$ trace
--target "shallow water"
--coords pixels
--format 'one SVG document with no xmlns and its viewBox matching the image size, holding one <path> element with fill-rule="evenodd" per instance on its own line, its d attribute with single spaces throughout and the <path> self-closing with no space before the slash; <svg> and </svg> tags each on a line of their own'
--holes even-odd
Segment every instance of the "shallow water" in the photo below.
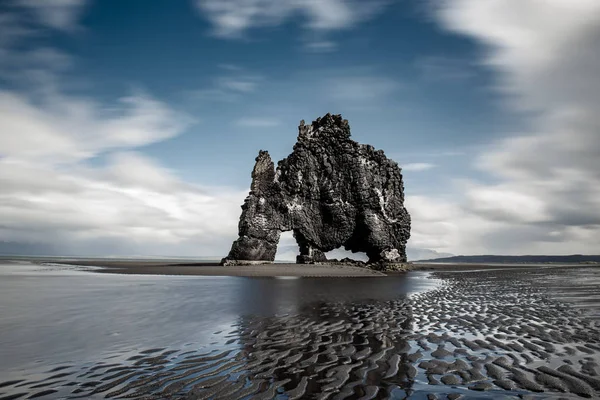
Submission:
<svg viewBox="0 0 600 400">
<path fill-rule="evenodd" d="M 337 279 L 319 278 L 305 279 L 137 276 L 94 274 L 70 266 L 0 265 L 0 396 L 53 398 L 236 399 L 324 399 L 443 398 L 457 394 L 469 398 L 571 398 L 600 396 L 600 323 L 599 316 L 600 268 L 531 268 L 429 273 L 413 272 L 399 277 Z"/>
<path fill-rule="evenodd" d="M 19 371 L 66 362 L 94 361 L 107 355 L 159 347 L 176 347 L 185 346 L 199 349 L 224 338 L 215 332 L 227 329 L 242 316 L 269 316 L 293 313 L 311 313 L 311 306 L 323 303 L 393 299 L 436 287 L 436 280 L 426 279 L 427 273 L 419 273 L 387 279 L 367 278 L 338 279 L 322 278 L 264 278 L 164 276 L 100 274 L 90 273 L 81 268 L 62 265 L 37 265 L 26 263 L 0 264 L 0 379 Z"/>
</svg>

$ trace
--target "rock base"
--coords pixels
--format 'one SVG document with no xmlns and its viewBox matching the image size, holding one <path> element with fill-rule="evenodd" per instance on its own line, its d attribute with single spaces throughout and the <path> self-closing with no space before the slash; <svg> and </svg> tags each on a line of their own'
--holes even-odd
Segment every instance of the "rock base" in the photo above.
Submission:
<svg viewBox="0 0 600 400">
<path fill-rule="evenodd" d="M 235 260 L 231 259 L 223 258 L 220 263 L 221 266 L 241 266 L 256 265 L 273 264 L 273 261 L 257 260 Z"/>
<path fill-rule="evenodd" d="M 327 260 L 328 261 L 324 253 L 318 250 L 313 250 L 310 255 L 301 254 L 296 257 L 296 263 L 299 264 L 304 264 L 327 263 Z"/>
<path fill-rule="evenodd" d="M 377 271 L 384 272 L 404 272 L 413 269 L 412 263 L 377 262 L 379 263 L 375 263 L 367 264 L 367 267 Z"/>
</svg>

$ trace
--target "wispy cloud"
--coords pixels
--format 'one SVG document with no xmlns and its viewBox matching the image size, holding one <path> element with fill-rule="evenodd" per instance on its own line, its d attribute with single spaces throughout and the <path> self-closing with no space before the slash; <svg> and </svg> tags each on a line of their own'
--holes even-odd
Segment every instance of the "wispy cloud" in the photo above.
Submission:
<svg viewBox="0 0 600 400">
<path fill-rule="evenodd" d="M 398 90 L 401 86 L 398 81 L 387 77 L 370 74 L 366 74 L 344 75 L 325 78 L 323 88 L 324 94 L 333 100 L 351 103 L 359 103 L 366 104 L 378 101 L 383 100 Z"/>
<path fill-rule="evenodd" d="M 260 78 L 253 76 L 245 76 L 230 76 L 218 78 L 217 86 L 223 89 L 235 92 L 247 93 L 252 92 L 257 88 L 258 82 Z"/>
<path fill-rule="evenodd" d="M 67 171 L 56 166 L 0 160 L 0 181 L 3 187 L 0 197 L 0 216 L 3 222 L 0 228 L 0 241 L 35 243 L 49 243 L 62 250 L 89 247 L 90 243 L 106 241 L 127 246 L 130 250 L 143 248 L 145 253 L 156 254 L 170 248 L 173 255 L 188 245 L 185 253 L 218 255 L 226 252 L 236 229 L 239 207 L 247 193 L 220 188 L 199 187 L 183 183 L 161 165 L 139 154 L 129 152 L 115 154 L 105 167 L 89 168 L 79 164 L 71 166 Z"/>
<path fill-rule="evenodd" d="M 451 57 L 441 56 L 426 56 L 416 60 L 415 65 L 422 78 L 428 81 L 435 82 L 445 81 L 446 82 L 462 82 L 474 76 L 475 72 L 470 61 Z"/>
<path fill-rule="evenodd" d="M 13 4 L 28 9 L 40 22 L 48 27 L 60 30 L 71 31 L 78 28 L 78 22 L 81 16 L 89 2 L 88 0 L 45 0 L 41 1 L 37 0 L 18 0 Z"/>
<path fill-rule="evenodd" d="M 239 207 L 246 193 L 225 188 L 208 188 L 189 184 L 179 179 L 176 173 L 137 152 L 140 147 L 180 135 L 194 120 L 145 92 L 137 91 L 111 102 L 99 102 L 89 97 L 71 94 L 62 87 L 61 74 L 70 69 L 72 58 L 53 48 L 30 48 L 25 52 L 18 44 L 28 36 L 24 33 L 15 34 L 10 43 L 4 42 L 0 49 L 7 58 L 3 58 L 0 73 L 5 78 L 11 78 L 18 70 L 39 72 L 47 78 L 41 91 L 27 86 L 0 90 L 0 221 L 0 242 L 47 244 L 61 252 L 80 253 L 84 249 L 100 254 L 114 254 L 116 248 L 130 254 L 135 252 L 172 254 L 225 253 L 236 230 Z M 38 23 L 28 22 L 37 35 L 43 35 L 49 29 L 66 29 L 77 24 L 76 12 L 70 14 L 71 7 L 79 6 L 82 2 L 66 1 L 22 2 L 26 7 L 46 7 L 63 5 L 67 8 L 51 9 L 57 15 L 46 15 Z M 90 159 L 101 157 L 104 161 L 101 165 L 89 164 Z M 15 21 L 23 21 L 23 14 L 14 14 Z"/>
<path fill-rule="evenodd" d="M 421 162 L 423 163 L 410 163 L 402 165 L 401 166 L 402 170 L 404 171 L 417 172 L 429 170 L 435 167 L 436 165 L 431 163 L 427 163 Z"/>
<path fill-rule="evenodd" d="M 202 101 L 233 102 L 241 100 L 243 96 L 256 91 L 263 79 L 261 75 L 251 73 L 242 67 L 230 64 L 219 64 L 218 66 L 221 71 L 218 76 L 214 78 L 210 86 L 203 88 L 185 91 L 186 96 L 193 101 Z"/>
<path fill-rule="evenodd" d="M 335 42 L 327 40 L 323 40 L 319 41 L 311 41 L 305 44 L 304 47 L 307 51 L 317 53 L 326 53 L 334 51 L 337 49 L 337 45 Z"/>
<path fill-rule="evenodd" d="M 22 18 L 18 13 L 12 12 L 5 12 L 0 14 L 0 26 L 2 26 L 2 35 L 0 35 L 0 51 L 5 50 L 5 48 L 10 46 L 22 39 L 32 35 L 36 32 L 33 28 L 26 26 Z"/>
<path fill-rule="evenodd" d="M 175 136 L 187 126 L 191 119 L 179 115 L 164 104 L 146 95 L 137 94 L 119 99 L 119 112 L 115 112 L 110 108 L 99 105 L 89 99 L 68 97 L 57 93 L 48 98 L 34 102 L 22 94 L 18 94 L 7 91 L 0 91 L 0 131 L 5 132 L 0 138 L 0 155 L 9 159 L 29 159 L 38 162 L 48 161 L 64 163 L 93 157 L 102 152 L 115 149 L 140 146 Z"/>
<path fill-rule="evenodd" d="M 197 9 L 213 23 L 215 36 L 232 38 L 239 37 L 250 28 L 268 26 L 276 26 L 299 15 L 304 17 L 306 21 L 305 27 L 310 30 L 327 31 L 344 29 L 371 18 L 382 11 L 391 1 L 387 0 L 371 0 L 367 2 L 360 0 L 296 0 L 292 1 L 270 0 L 227 0 L 196 0 Z"/>
<path fill-rule="evenodd" d="M 242 127 L 259 128 L 263 128 L 274 127 L 280 125 L 280 121 L 276 119 L 272 118 L 264 117 L 263 118 L 259 117 L 249 117 L 247 118 L 243 118 L 236 121 L 235 125 Z"/>
<path fill-rule="evenodd" d="M 176 173 L 137 152 L 140 147 L 178 135 L 186 128 L 185 117 L 172 110 L 165 104 L 146 95 L 137 94 L 121 100 L 118 114 L 109 108 L 88 99 L 58 93 L 41 103 L 33 102 L 24 95 L 0 90 L 0 151 L 0 218 L 3 222 L 0 228 L 0 241 L 51 244 L 61 252 L 77 252 L 84 248 L 93 249 L 92 243 L 106 243 L 104 251 L 111 252 L 118 248 L 134 251 L 169 254 L 222 254 L 226 252 L 236 229 L 239 206 L 247 192 L 224 188 L 210 188 L 188 184 L 178 178 Z M 90 166 L 87 161 L 99 155 L 104 156 L 105 162 L 100 166 Z"/>
<path fill-rule="evenodd" d="M 499 141 L 478 153 L 474 167 L 494 177 L 496 184 L 464 180 L 455 199 L 409 199 L 409 211 L 413 212 L 415 246 L 468 254 L 481 252 L 530 253 L 575 253 L 596 252 L 600 233 L 600 142 L 600 119 L 596 108 L 600 101 L 600 81 L 596 78 L 600 66 L 600 45 L 597 34 L 600 29 L 600 2 L 559 0 L 543 3 L 532 0 L 489 2 L 474 0 L 449 0 L 437 3 L 436 14 L 443 27 L 456 33 L 468 36 L 487 47 L 483 62 L 496 71 L 498 90 L 507 96 L 508 104 L 515 110 L 532 110 L 537 113 L 529 131 Z"/>
<path fill-rule="evenodd" d="M 402 160 L 419 159 L 434 159 L 438 162 L 437 160 L 447 158 L 451 158 L 473 154 L 481 150 L 481 146 L 463 146 L 454 150 L 450 150 L 442 148 L 437 149 L 433 148 L 427 151 L 417 151 L 411 150 L 390 152 L 388 153 L 390 158 L 397 160 L 402 164 Z"/>
</svg>

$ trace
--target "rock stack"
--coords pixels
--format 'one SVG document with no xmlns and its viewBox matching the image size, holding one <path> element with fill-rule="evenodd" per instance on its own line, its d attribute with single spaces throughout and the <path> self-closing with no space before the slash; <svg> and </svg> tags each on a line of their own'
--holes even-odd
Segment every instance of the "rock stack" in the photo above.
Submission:
<svg viewBox="0 0 600 400">
<path fill-rule="evenodd" d="M 343 246 L 347 251 L 367 253 L 369 264 L 406 262 L 405 245 L 410 236 L 410 216 L 404 206 L 404 190 L 401 171 L 396 162 L 385 157 L 384 152 L 351 140 L 349 123 L 339 115 L 328 114 L 307 125 L 301 120 L 298 138 L 291 154 L 279 162 L 276 169 L 267 151 L 260 151 L 252 174 L 251 190 L 243 205 L 239 226 L 239 237 L 233 244 L 229 255 L 221 262 L 226 265 L 234 265 L 273 262 L 281 232 L 292 231 L 300 249 L 297 263 L 327 262 L 324 253 Z"/>
</svg>

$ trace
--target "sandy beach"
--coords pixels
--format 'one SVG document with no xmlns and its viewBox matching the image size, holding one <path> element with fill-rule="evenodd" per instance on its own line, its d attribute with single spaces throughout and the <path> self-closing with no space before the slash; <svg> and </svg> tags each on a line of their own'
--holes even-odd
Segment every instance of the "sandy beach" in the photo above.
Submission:
<svg viewBox="0 0 600 400">
<path fill-rule="evenodd" d="M 56 325 L 56 332 L 35 336 L 37 330 L 29 330 L 7 337 L 7 351 L 21 343 L 40 343 L 40 349 L 63 348 L 66 354 L 42 365 L 43 370 L 27 375 L 17 371 L 0 379 L 0 398 L 39 397 L 83 398 L 186 399 L 212 398 L 237 399 L 257 398 L 270 399 L 284 394 L 287 398 L 372 399 L 412 397 L 433 399 L 530 398 L 598 398 L 600 394 L 600 270 L 595 266 L 533 265 L 474 265 L 416 264 L 419 270 L 378 279 L 222 279 L 217 276 L 280 276 L 284 273 L 300 276 L 349 276 L 360 273 L 369 276 L 384 276 L 364 268 L 282 264 L 236 267 L 222 267 L 208 263 L 173 264 L 169 261 L 112 260 L 102 262 L 90 260 L 61 260 L 82 269 L 65 268 L 64 275 L 57 260 L 30 268 L 21 278 L 17 275 L 5 275 L 4 302 L 19 297 L 22 289 L 12 289 L 16 284 L 27 285 L 36 273 L 47 284 L 49 292 L 38 284 L 21 302 L 39 292 L 41 303 L 31 303 L 30 312 L 45 309 L 28 320 L 23 310 L 10 317 L 16 321 L 25 318 L 11 329 L 40 322 L 40 331 Z M 74 337 L 87 337 L 94 332 L 97 340 L 110 344 L 129 338 L 134 345 L 123 343 L 120 352 L 96 352 L 78 362 L 71 349 Z M 151 275 L 216 275 L 201 280 L 174 276 L 152 277 Z M 408 294 L 422 280 L 434 285 Z M 189 331 L 176 341 L 170 340 L 183 330 Z M 51 346 L 41 345 L 50 337 L 54 338 Z M 279 312 L 273 308 L 284 305 L 288 308 Z M 191 343 L 194 336 L 205 344 Z M 101 274 L 84 272 L 86 267 Z M 78 336 L 67 336 L 76 328 Z"/>
<path fill-rule="evenodd" d="M 210 296 L 200 296 L 203 291 L 235 280 L 217 279 L 213 282 L 169 277 L 145 281 L 139 290 L 149 290 L 138 306 L 145 305 L 164 287 L 164 297 L 158 302 L 148 304 L 152 321 L 182 310 L 181 317 L 187 321 L 195 310 L 204 306 L 214 310 L 234 293 L 241 294 L 236 307 L 244 307 L 264 300 L 264 304 L 279 304 L 314 289 L 310 297 L 298 302 L 293 312 L 258 315 L 240 310 L 239 316 L 230 324 L 210 324 L 214 332 L 209 346 L 176 346 L 169 342 L 136 346 L 120 354 L 98 354 L 96 359 L 83 364 L 69 362 L 48 364 L 45 373 L 0 380 L 0 395 L 75 398 L 193 399 L 206 398 L 242 399 L 253 398 L 271 399 L 283 394 L 286 398 L 359 399 L 406 398 L 410 397 L 434 399 L 529 398 L 598 398 L 600 394 L 600 275 L 597 267 L 467 265 L 454 268 L 438 265 L 433 273 L 413 272 L 400 276 L 377 279 L 236 280 L 230 295 L 216 298 L 227 286 L 218 287 Z M 104 266 L 103 272 L 144 273 L 200 270 L 207 274 L 215 269 L 229 270 L 216 266 L 165 266 L 159 263 L 141 265 L 131 262 L 115 261 Z M 439 282 L 433 287 L 408 296 L 399 291 L 396 297 L 374 299 L 389 282 L 398 291 L 402 280 L 412 275 Z M 123 289 L 117 289 L 112 297 L 111 319 L 120 314 L 130 325 L 134 309 L 117 301 Z M 337 284 L 353 298 L 318 299 L 316 293 L 331 293 Z M 269 266 L 238 267 L 234 270 L 277 272 L 291 267 L 277 264 Z M 150 276 L 126 276 L 121 284 L 133 291 L 136 280 L 148 280 Z M 157 308 L 170 300 L 174 303 L 170 313 Z M 162 321 L 151 329 L 153 336 L 169 323 Z M 79 288 L 93 274 L 79 274 Z M 203 319 L 191 319 L 191 327 L 202 326 Z M 166 286 L 172 278 L 179 289 L 175 291 Z M 180 321 L 172 327 L 181 330 L 187 324 Z M 360 296 L 356 293 L 367 286 L 369 291 Z M 302 266 L 303 270 L 326 267 Z M 98 265 L 97 261 L 88 260 L 89 265 Z M 136 323 L 148 323 L 145 317 Z M 348 273 L 346 266 L 338 270 Z M 97 304 L 97 296 L 90 304 Z"/>
<path fill-rule="evenodd" d="M 218 262 L 169 260 L 142 260 L 138 259 L 126 260 L 96 259 L 68 259 L 64 260 L 48 259 L 35 259 L 30 261 L 40 264 L 49 263 L 93 268 L 93 272 L 119 274 L 191 276 L 226 276 L 249 277 L 273 277 L 277 276 L 290 277 L 382 277 L 405 273 L 405 271 L 383 273 L 366 267 L 338 264 L 314 264 L 278 263 L 236 266 L 220 266 Z M 416 271 L 473 271 L 480 270 L 550 268 L 558 268 L 595 267 L 579 264 L 528 264 L 524 263 L 506 264 L 476 264 L 420 263 L 409 263 L 408 269 Z"/>
<path fill-rule="evenodd" d="M 152 275 L 214 276 L 263 277 L 283 276 L 290 277 L 385 277 L 386 274 L 366 268 L 346 265 L 323 265 L 284 263 L 238 266 L 221 266 L 215 262 L 183 262 L 144 260 L 85 260 L 75 259 L 73 260 L 37 260 L 36 263 L 52 263 L 88 267 L 96 267 L 93 272 L 106 273 Z"/>
</svg>

